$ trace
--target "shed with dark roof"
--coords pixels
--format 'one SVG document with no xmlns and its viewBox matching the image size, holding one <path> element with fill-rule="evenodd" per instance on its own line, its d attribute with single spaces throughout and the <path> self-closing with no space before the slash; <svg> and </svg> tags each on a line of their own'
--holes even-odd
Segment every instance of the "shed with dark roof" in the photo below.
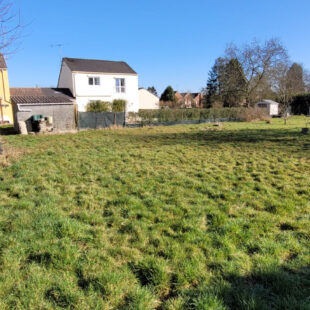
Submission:
<svg viewBox="0 0 310 310">
<path fill-rule="evenodd" d="M 75 101 L 69 89 L 57 88 L 10 88 L 12 105 L 13 105 L 14 121 L 17 131 L 18 129 L 18 124 L 21 120 L 27 124 L 28 131 L 32 131 L 32 120 L 34 115 L 42 115 L 45 117 L 51 117 L 53 121 L 53 130 L 58 131 L 70 131 L 76 128 L 75 108 L 74 105 Z"/>
</svg>

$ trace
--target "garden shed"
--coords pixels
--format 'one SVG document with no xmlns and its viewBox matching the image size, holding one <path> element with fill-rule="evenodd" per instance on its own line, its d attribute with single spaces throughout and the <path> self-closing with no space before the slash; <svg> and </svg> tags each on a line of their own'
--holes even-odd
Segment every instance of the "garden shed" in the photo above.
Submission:
<svg viewBox="0 0 310 310">
<path fill-rule="evenodd" d="M 266 109 L 269 116 L 278 116 L 279 114 L 279 103 L 272 100 L 267 100 L 265 99 L 258 102 L 254 105 L 256 106 L 254 107 Z"/>
<path fill-rule="evenodd" d="M 15 129 L 20 132 L 20 124 L 25 122 L 26 126 L 28 132 L 35 131 L 34 124 L 34 120 L 48 120 L 51 130 L 59 132 L 71 131 L 76 128 L 76 122 L 74 100 L 69 89 L 51 88 L 11 88 L 11 99 L 13 107 Z"/>
</svg>

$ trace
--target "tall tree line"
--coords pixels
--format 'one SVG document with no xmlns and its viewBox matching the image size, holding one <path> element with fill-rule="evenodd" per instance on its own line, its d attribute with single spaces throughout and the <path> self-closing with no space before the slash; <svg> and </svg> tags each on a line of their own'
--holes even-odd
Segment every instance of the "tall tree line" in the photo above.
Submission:
<svg viewBox="0 0 310 310">
<path fill-rule="evenodd" d="M 259 99 L 278 99 L 288 103 L 293 94 L 306 91 L 309 86 L 309 76 L 302 66 L 296 63 L 290 63 L 286 50 L 278 39 L 271 39 L 261 43 L 255 40 L 241 47 L 232 44 L 228 46 L 223 57 L 218 57 L 209 73 L 207 84 L 204 90 L 205 94 L 205 106 L 208 107 L 219 105 L 226 107 L 239 106 L 253 106 Z"/>
</svg>

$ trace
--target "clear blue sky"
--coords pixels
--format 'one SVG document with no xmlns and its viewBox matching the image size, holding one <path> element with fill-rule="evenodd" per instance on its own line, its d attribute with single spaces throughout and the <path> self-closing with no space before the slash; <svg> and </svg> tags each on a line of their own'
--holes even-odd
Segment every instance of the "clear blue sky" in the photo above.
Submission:
<svg viewBox="0 0 310 310">
<path fill-rule="evenodd" d="M 216 58 L 222 55 L 227 44 L 232 41 L 239 44 L 249 41 L 255 37 L 260 40 L 276 37 L 280 38 L 288 50 L 292 60 L 303 64 L 310 69 L 310 0 L 212 0 L 195 0 L 187 1 L 165 0 L 120 0 L 116 1 L 98 0 L 87 1 L 69 0 L 42 1 L 36 0 L 15 0 L 15 9 L 21 11 L 22 21 L 26 25 L 18 52 L 8 58 L 10 85 L 27 87 L 36 86 L 56 86 L 60 67 L 59 49 L 51 46 L 57 44 L 65 44 L 60 55 L 66 57 L 88 58 L 126 61 L 139 75 L 139 87 L 146 87 L 154 85 L 160 93 L 168 84 L 179 91 L 198 91 L 205 86 L 208 73 Z"/>
</svg>

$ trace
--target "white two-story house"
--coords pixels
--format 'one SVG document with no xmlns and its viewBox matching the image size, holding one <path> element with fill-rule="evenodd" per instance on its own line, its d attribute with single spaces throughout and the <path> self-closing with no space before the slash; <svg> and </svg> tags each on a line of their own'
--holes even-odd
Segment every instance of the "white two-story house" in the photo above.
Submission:
<svg viewBox="0 0 310 310">
<path fill-rule="evenodd" d="M 63 58 L 58 83 L 58 88 L 66 88 L 70 89 L 73 96 L 76 100 L 76 104 L 78 105 L 78 110 L 82 112 L 86 110 L 86 106 L 88 102 L 98 100 L 111 102 L 115 99 L 122 99 L 126 100 L 126 112 L 138 112 L 139 108 L 138 79 L 138 75 L 127 63 L 119 61 L 112 61 L 70 58 Z"/>
</svg>

